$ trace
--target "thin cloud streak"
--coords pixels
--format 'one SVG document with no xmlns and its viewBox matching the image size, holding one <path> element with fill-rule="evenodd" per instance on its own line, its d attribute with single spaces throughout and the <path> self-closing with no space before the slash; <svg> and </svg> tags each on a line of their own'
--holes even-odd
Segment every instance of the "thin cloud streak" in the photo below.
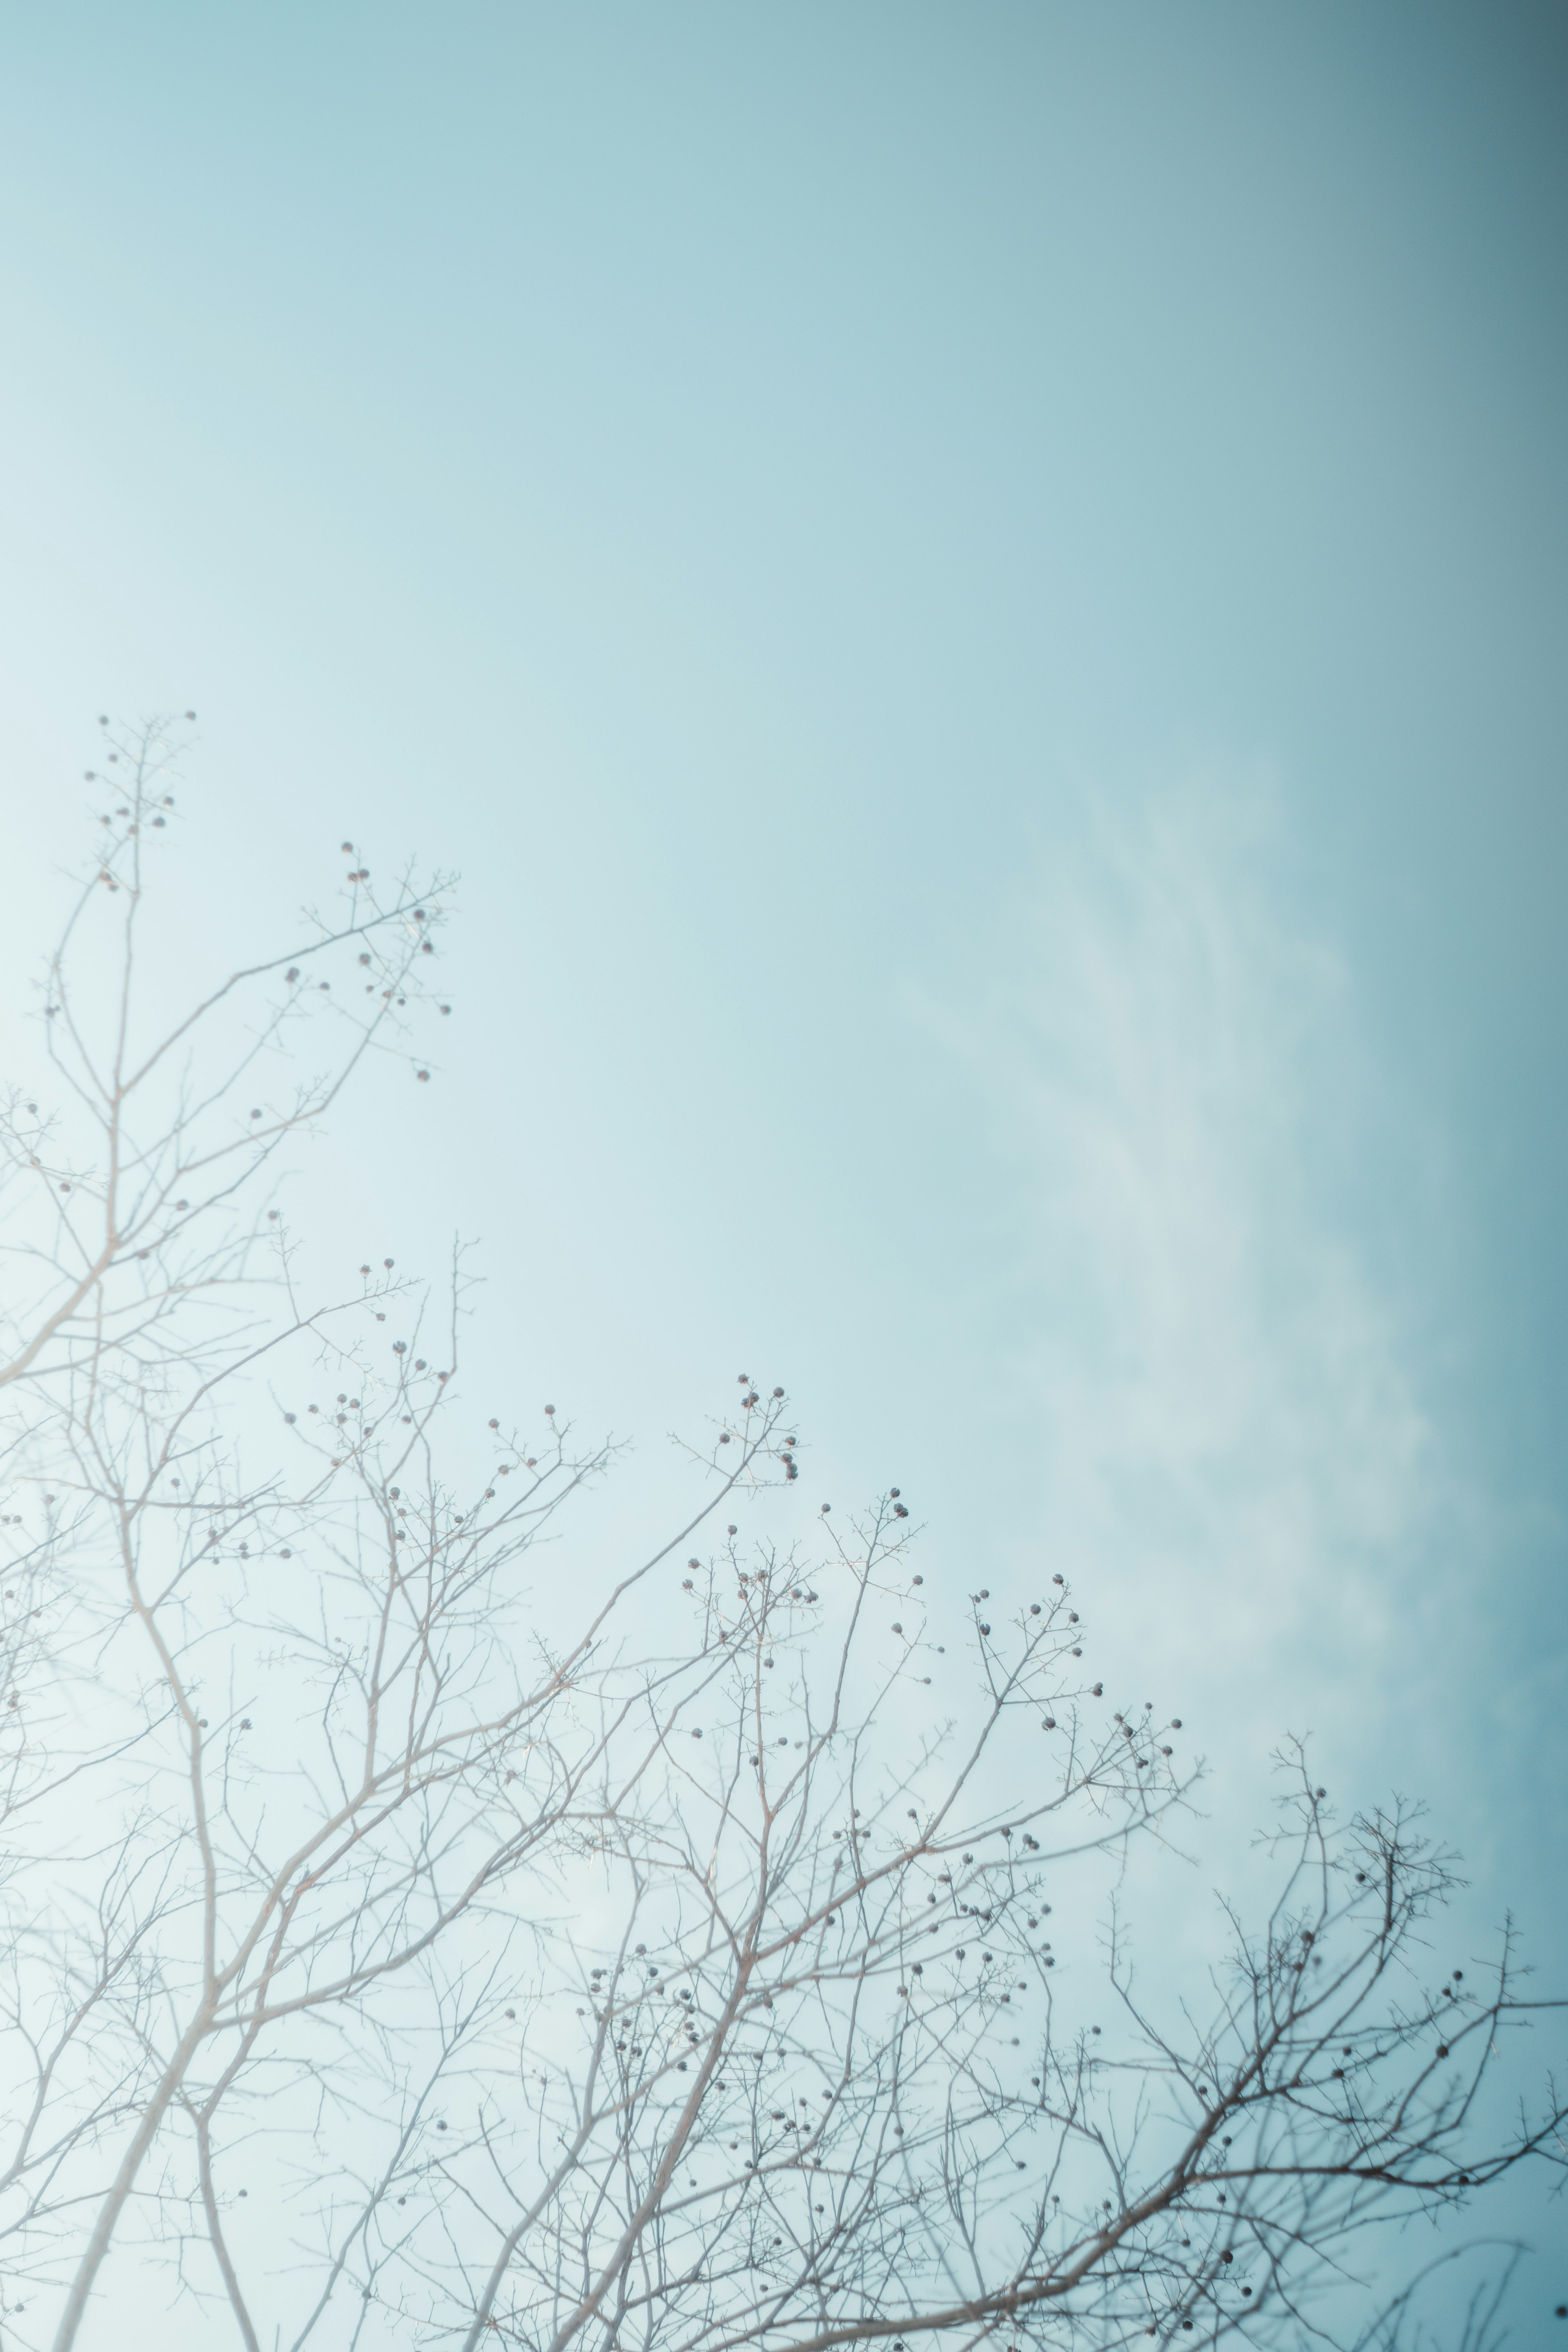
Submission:
<svg viewBox="0 0 1568 2352">
<path fill-rule="evenodd" d="M 1289 1725 L 1362 1757 L 1403 1625 L 1410 1576 L 1434 1534 L 1441 1451 L 1401 1307 L 1335 1192 L 1334 1167 L 1357 1145 L 1373 1094 L 1348 974 L 1331 946 L 1286 913 L 1272 869 L 1278 832 L 1268 791 L 1198 783 L 1152 794 L 1131 811 L 1094 803 L 1078 836 L 1055 851 L 1037 880 L 1026 937 L 978 1025 L 944 1024 L 949 1043 L 984 1081 L 1015 1170 L 1019 1270 L 1030 1328 L 1016 1334 L 1016 1370 L 1034 1406 L 1044 1523 L 1117 1648 L 1128 1647 L 1193 1709 L 1217 1707 L 1254 1764 Z"/>
</svg>

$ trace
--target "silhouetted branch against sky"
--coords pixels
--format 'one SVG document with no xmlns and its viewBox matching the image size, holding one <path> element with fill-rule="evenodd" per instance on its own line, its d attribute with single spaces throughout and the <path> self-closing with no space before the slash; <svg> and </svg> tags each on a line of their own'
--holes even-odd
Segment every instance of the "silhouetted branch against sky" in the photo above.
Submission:
<svg viewBox="0 0 1568 2352">
<path fill-rule="evenodd" d="M 175 809 L 177 727 L 104 731 L 96 842 L 39 1004 L 51 1090 L 6 1096 L 4 1111 L 4 1600 L 1 2268 L 15 2340 L 68 2350 L 121 2280 L 203 2302 L 214 2342 L 592 2345 L 597 2352 L 818 2352 L 853 2344 L 1123 2345 L 1138 2336 L 1287 2344 L 1364 2325 L 1352 2285 L 1401 2221 L 1468 2205 L 1526 2158 L 1561 2167 L 1564 2107 L 1551 2089 L 1510 2125 L 1488 2097 L 1504 2037 L 1533 2014 L 1511 1946 L 1435 1984 L 1425 1936 L 1453 1874 L 1407 1802 L 1337 1817 L 1299 1743 L 1281 1749 L 1274 1909 L 1226 1918 L 1201 2005 L 1114 1906 L 1093 1968 L 1054 1949 L 1105 1896 L 1095 1866 L 1173 1832 L 1193 1792 L 1178 1723 L 1110 1706 L 1069 1582 L 970 1600 L 960 1689 L 929 1616 L 909 1503 L 893 1488 L 844 1517 L 799 1496 L 800 1425 L 784 1386 L 741 1374 L 689 1458 L 691 1508 L 624 1559 L 579 1535 L 578 1506 L 615 1460 L 548 1404 L 504 1422 L 465 1400 L 461 1261 L 436 1297 L 384 1258 L 321 1293 L 275 1197 L 288 1151 L 374 1055 L 426 1089 L 450 884 L 404 869 L 384 890 L 350 842 L 337 906 L 171 1010 L 144 964 L 182 919 L 161 859 Z"/>
</svg>

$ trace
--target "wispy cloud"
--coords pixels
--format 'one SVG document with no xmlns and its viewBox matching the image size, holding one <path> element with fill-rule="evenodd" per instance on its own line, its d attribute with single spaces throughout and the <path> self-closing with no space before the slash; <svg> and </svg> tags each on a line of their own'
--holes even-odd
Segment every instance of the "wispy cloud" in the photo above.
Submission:
<svg viewBox="0 0 1568 2352">
<path fill-rule="evenodd" d="M 1023 1381 L 1036 1405 L 1047 1527 L 1097 1596 L 1096 1614 L 1146 1656 L 1153 1634 L 1165 1690 L 1216 1700 L 1255 1756 L 1288 1724 L 1339 1729 L 1359 1748 L 1400 1631 L 1410 1568 L 1430 1527 L 1436 1450 L 1409 1336 L 1334 1176 L 1364 1148 L 1375 1093 L 1342 961 L 1286 903 L 1269 793 L 1194 783 L 1123 807 L 1091 803 L 1080 828 L 1043 860 L 984 1023 L 949 1033 L 986 1076 L 1013 1162 L 1028 1328 L 1016 1333 Z"/>
</svg>

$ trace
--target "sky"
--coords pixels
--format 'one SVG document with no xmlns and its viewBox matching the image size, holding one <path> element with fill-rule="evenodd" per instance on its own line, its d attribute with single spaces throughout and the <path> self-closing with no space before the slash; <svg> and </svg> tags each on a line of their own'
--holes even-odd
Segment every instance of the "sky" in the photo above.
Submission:
<svg viewBox="0 0 1568 2352">
<path fill-rule="evenodd" d="M 386 872 L 406 855 L 461 877 L 433 1087 L 375 1077 L 301 1170 L 293 1207 L 329 1259 L 377 1242 L 436 1269 L 460 1232 L 486 1281 L 470 1345 L 482 1378 L 636 1441 L 596 1536 L 610 1550 L 668 1496 L 670 1431 L 717 1409 L 742 1367 L 799 1400 L 808 1482 L 845 1507 L 893 1482 L 918 1506 L 932 1585 L 955 1593 L 1067 1565 L 1109 1668 L 1193 1721 L 1212 1767 L 1196 1886 L 1227 1883 L 1281 1734 L 1304 1731 L 1346 1807 L 1403 1788 L 1466 1857 L 1468 1950 L 1513 1906 L 1544 1979 L 1563 1970 L 1568 1322 L 1564 703 L 1568 16 L 1535 5 L 58 5 L 0 20 L 0 742 L 9 877 L 7 1022 L 84 830 L 80 774 L 98 717 L 196 708 L 184 938 L 195 969 L 336 886 L 343 837 Z M 1520 2273 L 1513 2342 L 1545 2344 L 1567 2273 L 1553 2251 Z M 1521 2187 L 1507 2221 L 1550 2249 L 1562 2212 Z"/>
</svg>

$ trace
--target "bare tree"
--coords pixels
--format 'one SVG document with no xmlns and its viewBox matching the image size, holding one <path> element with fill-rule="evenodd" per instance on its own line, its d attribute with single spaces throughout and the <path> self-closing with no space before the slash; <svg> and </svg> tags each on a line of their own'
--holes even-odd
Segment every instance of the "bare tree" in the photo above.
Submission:
<svg viewBox="0 0 1568 2352">
<path fill-rule="evenodd" d="M 407 873 L 383 897 L 351 844 L 342 909 L 145 1031 L 149 861 L 174 808 L 171 730 L 117 738 L 100 850 L 48 970 L 42 1019 L 58 1107 L 17 1095 L 5 1104 L 5 1517 L 1 2044 L 10 2120 L 0 2158 L 1 2324 L 21 2343 L 73 2346 L 113 2256 L 200 2300 L 241 2343 L 593 2346 L 596 2352 L 802 2352 L 939 2336 L 1015 2347 L 1234 2332 L 1265 2345 L 1329 2324 L 1363 2246 L 1392 2221 L 1467 2200 L 1527 2156 L 1559 2161 L 1560 2101 L 1500 2135 L 1480 2103 L 1501 2034 L 1525 2015 L 1506 1940 L 1487 1982 L 1425 1982 L 1421 1925 L 1451 1880 L 1405 1811 L 1332 1824 L 1303 1754 L 1291 1750 L 1278 1906 L 1257 1934 L 1236 1919 L 1203 2016 L 1145 2002 L 1114 1911 L 1103 1953 L 1108 2025 L 1080 2025 L 1056 1991 L 1052 1906 L 1085 1864 L 1169 1823 L 1192 1785 L 1151 1710 L 1115 1712 L 1083 1664 L 1084 1626 L 1060 1577 L 1006 1613 L 976 1593 L 961 1694 L 949 1694 L 897 1489 L 853 1520 L 783 1532 L 801 1440 L 784 1390 L 743 1378 L 692 1464 L 686 1523 L 620 1568 L 559 1570 L 574 1497 L 608 1465 L 547 1407 L 531 1433 L 470 1412 L 461 1399 L 459 1276 L 440 1319 L 384 1261 L 337 1300 L 307 1299 L 272 1179 L 287 1140 L 321 1118 L 367 1055 L 392 1053 L 416 1078 L 447 892 Z M 298 1076 L 306 1041 L 329 1040 L 323 1074 Z M 549 1587 L 524 1580 L 549 1538 Z"/>
</svg>

